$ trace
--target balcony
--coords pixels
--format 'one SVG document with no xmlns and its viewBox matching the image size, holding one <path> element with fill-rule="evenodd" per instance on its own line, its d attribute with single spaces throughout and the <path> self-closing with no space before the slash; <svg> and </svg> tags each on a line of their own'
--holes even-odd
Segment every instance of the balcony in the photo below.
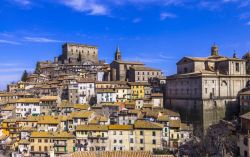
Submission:
<svg viewBox="0 0 250 157">
<path fill-rule="evenodd" d="M 54 147 L 60 147 L 61 146 L 62 147 L 67 146 L 67 143 L 65 142 L 55 142 L 54 145 Z"/>
</svg>

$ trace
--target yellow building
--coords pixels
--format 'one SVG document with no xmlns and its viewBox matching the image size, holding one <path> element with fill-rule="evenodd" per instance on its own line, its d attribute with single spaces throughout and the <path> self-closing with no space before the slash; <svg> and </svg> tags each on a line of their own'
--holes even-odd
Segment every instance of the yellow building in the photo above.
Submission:
<svg viewBox="0 0 250 157">
<path fill-rule="evenodd" d="M 48 116 L 42 116 L 38 122 L 37 123 L 37 127 L 38 131 L 59 131 L 60 127 L 60 122 L 61 122 L 59 118 L 58 117 Z"/>
<path fill-rule="evenodd" d="M 18 126 L 16 122 L 16 119 L 5 119 L 4 121 L 3 119 L 2 126 L 2 131 L 4 135 L 10 136 L 10 138 L 14 140 L 15 139 L 17 138 L 17 134 Z"/>
<path fill-rule="evenodd" d="M 129 82 L 128 85 L 130 86 L 131 90 L 131 98 L 134 99 L 143 99 L 145 96 L 144 88 L 147 84 L 148 83 L 134 82 Z"/>
<path fill-rule="evenodd" d="M 52 151 L 57 156 L 64 154 L 66 154 L 71 153 L 75 151 L 75 144 L 74 146 L 75 140 L 75 136 L 67 132 L 32 132 L 30 138 L 30 150 L 31 156 L 41 156 L 50 155 Z"/>
<path fill-rule="evenodd" d="M 141 151 L 151 151 L 151 152 L 155 149 L 161 149 L 162 147 L 162 133 L 163 125 L 158 123 L 151 122 L 142 120 L 137 120 L 134 125 L 135 138 L 136 144 L 136 149 L 134 150 Z"/>
</svg>

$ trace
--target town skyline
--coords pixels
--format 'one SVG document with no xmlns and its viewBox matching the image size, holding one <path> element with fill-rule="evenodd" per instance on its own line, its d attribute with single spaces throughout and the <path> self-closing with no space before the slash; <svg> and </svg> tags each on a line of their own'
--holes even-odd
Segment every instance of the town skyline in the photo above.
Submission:
<svg viewBox="0 0 250 157">
<path fill-rule="evenodd" d="M 112 0 L 104 1 L 96 1 L 74 0 L 69 3 L 65 1 L 59 1 L 51 2 L 47 1 L 17 0 L 12 1 L 4 0 L 0 8 L 0 19 L 5 22 L 1 23 L 0 30 L 0 44 L 1 52 L 6 54 L 0 56 L 0 89 L 4 89 L 9 82 L 19 80 L 24 70 L 32 71 L 35 67 L 36 62 L 42 60 L 53 60 L 53 57 L 61 53 L 61 45 L 65 42 L 73 42 L 90 44 L 99 46 L 99 59 L 105 59 L 109 64 L 112 60 L 116 45 L 120 45 L 124 58 L 128 60 L 136 60 L 144 62 L 148 65 L 157 68 L 162 69 L 167 76 L 176 73 L 175 63 L 184 56 L 193 56 L 204 57 L 209 56 L 211 46 L 215 41 L 220 49 L 220 54 L 231 57 L 235 50 L 240 59 L 248 50 L 250 46 L 249 37 L 250 31 L 249 20 L 249 2 L 246 0 L 241 1 L 235 0 L 223 0 L 215 2 L 211 1 L 197 0 L 187 2 L 182 0 L 175 1 L 169 0 L 162 1 L 154 0 L 148 0 L 144 1 L 138 0 L 119 1 L 119 4 Z"/>
</svg>

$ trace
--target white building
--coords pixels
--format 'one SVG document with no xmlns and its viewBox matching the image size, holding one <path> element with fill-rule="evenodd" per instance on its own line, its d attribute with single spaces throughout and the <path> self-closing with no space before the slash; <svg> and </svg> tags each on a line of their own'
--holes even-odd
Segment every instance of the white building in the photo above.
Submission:
<svg viewBox="0 0 250 157">
<path fill-rule="evenodd" d="M 95 96 L 95 85 L 94 81 L 90 81 L 84 80 L 86 81 L 78 81 L 78 103 L 83 104 L 89 104 L 89 102 L 91 99 L 92 98 Z"/>
<path fill-rule="evenodd" d="M 104 103 L 116 102 L 117 101 L 116 97 L 117 99 L 117 94 L 115 90 L 111 89 L 99 89 L 96 91 L 97 95 L 97 104 Z"/>
<path fill-rule="evenodd" d="M 25 117 L 29 115 L 40 115 L 41 111 L 40 100 L 36 98 L 23 98 L 16 101 L 16 116 L 21 117 Z"/>
</svg>

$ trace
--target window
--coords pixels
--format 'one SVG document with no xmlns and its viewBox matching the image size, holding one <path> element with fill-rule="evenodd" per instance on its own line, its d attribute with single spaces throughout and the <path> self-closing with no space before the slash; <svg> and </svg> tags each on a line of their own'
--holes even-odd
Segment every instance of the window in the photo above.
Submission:
<svg viewBox="0 0 250 157">
<path fill-rule="evenodd" d="M 140 150 L 143 151 L 144 149 L 144 147 L 140 147 Z"/>
<path fill-rule="evenodd" d="M 205 92 L 207 95 L 207 88 L 205 88 Z"/>
<path fill-rule="evenodd" d="M 132 147 L 130 147 L 130 150 L 133 151 L 135 149 Z"/>
<path fill-rule="evenodd" d="M 143 136 L 143 131 L 140 131 L 140 135 Z"/>
<path fill-rule="evenodd" d="M 41 143 L 43 141 L 40 139 L 38 139 L 38 142 Z"/>
<path fill-rule="evenodd" d="M 39 146 L 39 151 L 41 151 L 41 146 Z"/>
<path fill-rule="evenodd" d="M 244 138 L 243 142 L 245 146 L 248 146 L 248 138 Z"/>
<path fill-rule="evenodd" d="M 143 139 L 140 139 L 140 143 L 143 144 Z"/>
<path fill-rule="evenodd" d="M 119 140 L 119 143 L 122 143 L 122 140 Z"/>
<path fill-rule="evenodd" d="M 248 157 L 248 155 L 247 151 L 244 151 L 244 157 Z"/>
<path fill-rule="evenodd" d="M 236 72 L 239 72 L 239 63 L 235 63 Z"/>
<path fill-rule="evenodd" d="M 114 144 L 115 143 L 118 141 L 114 140 Z"/>
<path fill-rule="evenodd" d="M 34 146 L 31 146 L 31 151 L 34 151 Z"/>
<path fill-rule="evenodd" d="M 154 138 L 152 141 L 152 144 L 156 144 L 156 140 Z"/>
<path fill-rule="evenodd" d="M 44 148 L 44 152 L 45 150 L 47 153 L 48 150 L 46 145 Z"/>
<path fill-rule="evenodd" d="M 130 143 L 134 143 L 133 138 L 130 138 Z"/>
<path fill-rule="evenodd" d="M 45 139 L 45 143 L 48 143 L 48 141 L 49 140 Z"/>
<path fill-rule="evenodd" d="M 152 136 L 156 136 L 156 132 L 154 130 L 152 133 Z"/>
</svg>

